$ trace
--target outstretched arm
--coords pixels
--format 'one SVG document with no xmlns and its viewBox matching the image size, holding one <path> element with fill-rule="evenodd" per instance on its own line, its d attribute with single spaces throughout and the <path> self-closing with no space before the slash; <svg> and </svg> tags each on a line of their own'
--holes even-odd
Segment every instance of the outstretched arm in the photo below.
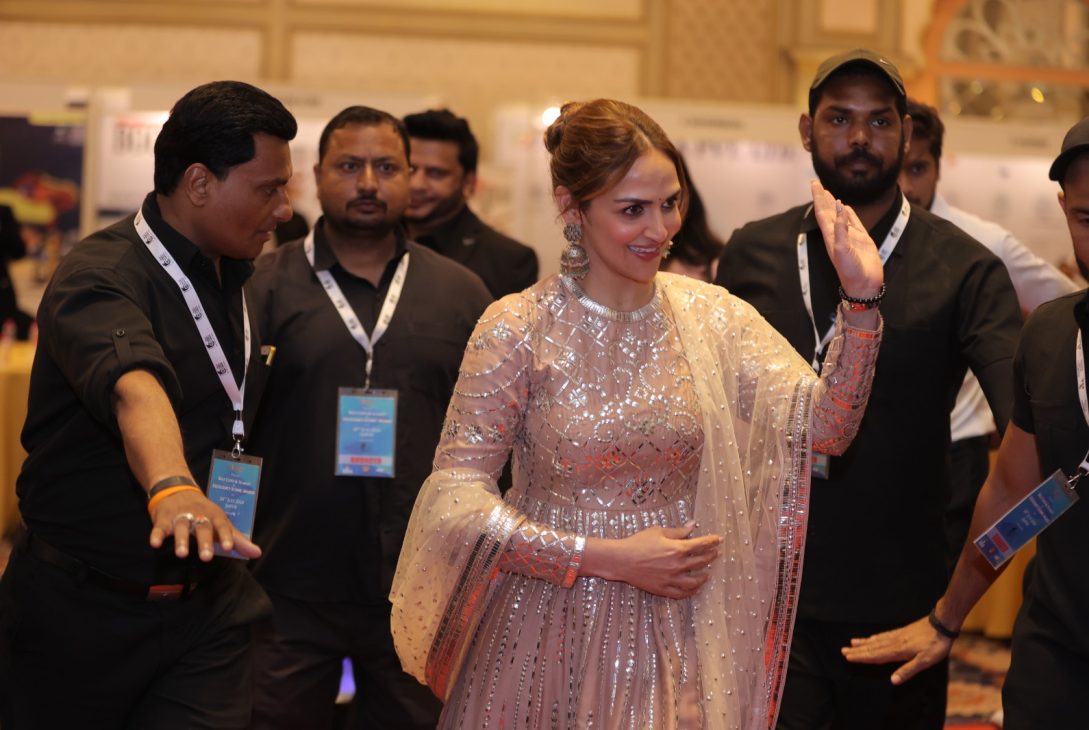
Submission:
<svg viewBox="0 0 1089 730">
<path fill-rule="evenodd" d="M 1035 436 L 1021 429 L 1011 422 L 1002 441 L 996 464 L 980 493 L 973 516 L 969 534 L 979 535 L 1036 486 L 1040 480 Z M 932 626 L 927 616 L 901 628 L 864 638 L 852 639 L 851 645 L 841 650 L 848 662 L 878 664 L 900 661 L 906 662 L 896 669 L 891 678 L 892 684 L 900 684 L 948 656 L 952 641 Z M 965 544 L 948 588 L 935 607 L 934 613 L 939 622 L 949 630 L 958 631 L 970 610 L 1005 567 L 994 570 L 970 540 Z"/>
<path fill-rule="evenodd" d="M 132 370 L 121 376 L 114 385 L 113 404 L 129 467 L 145 491 L 160 480 L 172 476 L 192 477 L 185 459 L 180 431 L 170 400 L 156 377 L 146 370 Z M 150 511 L 153 524 L 149 539 L 152 548 L 159 548 L 168 536 L 173 535 L 177 558 L 188 557 L 190 536 L 195 534 L 200 560 L 209 562 L 213 556 L 213 541 L 217 540 L 224 551 L 236 550 L 245 557 L 257 558 L 261 551 L 233 527 L 226 515 L 198 489 L 183 489 L 170 493 Z"/>
</svg>

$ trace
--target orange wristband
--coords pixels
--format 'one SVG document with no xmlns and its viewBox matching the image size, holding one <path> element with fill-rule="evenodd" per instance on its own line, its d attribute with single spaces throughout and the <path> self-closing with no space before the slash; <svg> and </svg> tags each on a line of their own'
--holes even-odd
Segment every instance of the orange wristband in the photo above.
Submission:
<svg viewBox="0 0 1089 730">
<path fill-rule="evenodd" d="M 149 500 L 147 508 L 150 515 L 153 511 L 154 507 L 160 502 L 168 496 L 183 491 L 191 491 L 204 492 L 199 487 L 191 485 L 177 485 L 179 486 L 170 487 L 159 492 Z"/>
</svg>

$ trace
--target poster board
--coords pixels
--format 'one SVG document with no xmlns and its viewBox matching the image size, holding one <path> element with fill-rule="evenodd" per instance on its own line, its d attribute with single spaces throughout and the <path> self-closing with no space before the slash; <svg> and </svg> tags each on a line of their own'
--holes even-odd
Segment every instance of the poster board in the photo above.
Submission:
<svg viewBox="0 0 1089 730">
<path fill-rule="evenodd" d="M 136 89 L 124 94 L 112 89 L 107 103 L 97 110 L 94 152 L 95 183 L 93 189 L 96 224 L 92 230 L 133 212 L 153 186 L 154 162 L 154 141 L 168 116 L 166 109 L 150 110 L 115 109 L 111 107 L 160 101 L 167 96 L 161 91 Z M 339 111 L 350 105 L 365 105 L 386 111 L 398 117 L 435 106 L 437 102 L 433 97 L 412 94 L 358 93 L 305 91 L 288 87 L 280 88 L 271 85 L 263 87 L 281 100 L 296 117 L 299 133 L 290 144 L 294 174 L 288 187 L 293 208 L 312 224 L 320 215 L 313 174 L 321 131 L 329 120 Z"/>
<path fill-rule="evenodd" d="M 9 114 L 0 117 L 0 204 L 11 208 L 26 250 L 24 257 L 4 264 L 8 267 L 19 308 L 26 313 L 35 313 L 43 289 L 62 256 L 79 240 L 81 227 L 81 202 L 84 179 L 85 115 L 77 110 L 45 113 Z"/>
</svg>

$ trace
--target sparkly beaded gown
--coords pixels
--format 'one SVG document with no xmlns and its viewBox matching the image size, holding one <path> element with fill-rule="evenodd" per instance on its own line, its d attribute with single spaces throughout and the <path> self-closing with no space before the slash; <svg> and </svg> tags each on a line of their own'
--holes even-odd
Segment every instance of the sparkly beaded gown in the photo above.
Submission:
<svg viewBox="0 0 1089 730">
<path fill-rule="evenodd" d="M 772 722 L 782 681 L 800 569 L 808 496 L 809 448 L 814 441 L 827 453 L 841 453 L 855 433 L 867 395 L 879 337 L 841 327 L 821 380 L 749 306 L 717 287 L 660 274 L 653 300 L 635 312 L 614 312 L 590 300 L 573 281 L 556 276 L 491 305 L 470 339 L 433 468 L 413 511 L 392 592 L 394 637 L 403 665 L 446 700 L 440 728 L 757 728 Z M 694 599 L 674 600 L 647 593 L 626 583 L 576 575 L 585 537 L 622 538 L 652 526 L 679 527 L 695 518 L 699 534 L 723 534 L 722 556 L 711 566 L 711 578 Z M 494 482 L 513 451 L 513 489 L 500 497 Z"/>
</svg>

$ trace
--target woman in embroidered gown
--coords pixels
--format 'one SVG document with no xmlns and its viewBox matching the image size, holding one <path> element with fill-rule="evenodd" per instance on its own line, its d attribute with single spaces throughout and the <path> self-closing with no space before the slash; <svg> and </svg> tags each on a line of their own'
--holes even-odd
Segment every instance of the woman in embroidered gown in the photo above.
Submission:
<svg viewBox="0 0 1089 730">
<path fill-rule="evenodd" d="M 814 207 L 846 296 L 873 300 L 840 308 L 838 329 L 821 378 L 751 307 L 717 287 L 657 271 L 681 220 L 686 187 L 677 152 L 657 123 L 629 104 L 600 100 L 567 106 L 546 133 L 556 198 L 570 245 L 564 254 L 564 272 L 493 304 L 482 317 L 468 346 L 433 468 L 414 508 L 391 593 L 394 637 L 403 666 L 446 701 L 441 728 L 759 728 L 773 723 L 786 662 L 806 524 L 811 446 L 841 454 L 856 431 L 869 390 L 880 333 L 876 304 L 884 277 L 875 248 L 856 217 L 814 182 Z M 512 490 L 500 496 L 495 480 L 513 450 Z"/>
</svg>

